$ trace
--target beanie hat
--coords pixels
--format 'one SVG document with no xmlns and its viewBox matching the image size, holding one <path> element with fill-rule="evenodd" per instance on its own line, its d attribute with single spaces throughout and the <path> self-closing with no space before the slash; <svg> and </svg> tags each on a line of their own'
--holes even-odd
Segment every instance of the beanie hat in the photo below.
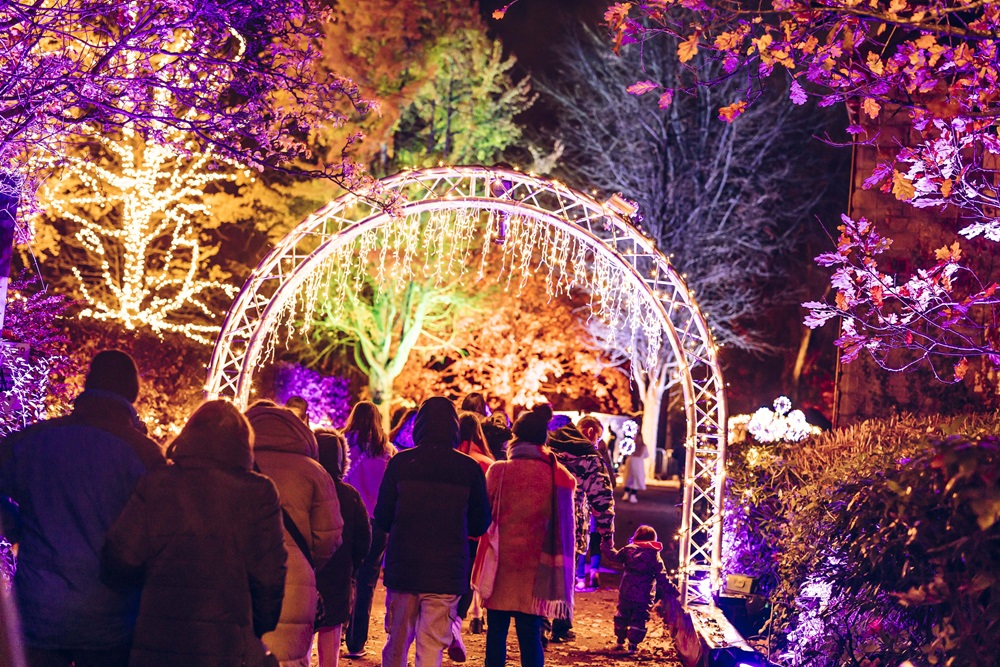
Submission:
<svg viewBox="0 0 1000 667">
<path fill-rule="evenodd" d="M 106 350 L 98 353 L 92 360 L 84 385 L 85 390 L 101 390 L 111 392 L 123 397 L 131 403 L 135 402 L 139 393 L 139 379 L 137 366 L 131 356 L 121 350 Z"/>
<path fill-rule="evenodd" d="M 415 417 L 413 425 L 413 442 L 417 447 L 426 444 L 435 445 L 446 445 L 453 449 L 460 445 L 460 431 L 458 413 L 453 403 L 445 397 L 437 396 L 425 400 L 421 405 Z"/>
<path fill-rule="evenodd" d="M 552 417 L 552 409 L 547 403 L 536 406 L 529 411 L 522 412 L 515 422 L 512 429 L 515 436 L 523 441 L 539 445 L 545 445 L 548 434 L 548 424 Z"/>
</svg>

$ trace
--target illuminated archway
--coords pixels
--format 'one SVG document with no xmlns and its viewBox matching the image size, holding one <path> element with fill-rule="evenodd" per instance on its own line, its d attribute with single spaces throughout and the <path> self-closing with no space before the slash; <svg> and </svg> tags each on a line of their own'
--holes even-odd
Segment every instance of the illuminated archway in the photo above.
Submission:
<svg viewBox="0 0 1000 667">
<path fill-rule="evenodd" d="M 629 212 L 627 203 L 614 198 L 604 203 L 560 183 L 504 169 L 477 167 L 443 167 L 399 174 L 380 181 L 383 195 L 399 194 L 403 200 L 394 219 L 376 203 L 351 194 L 339 198 L 298 224 L 259 264 L 237 297 L 220 332 L 211 361 L 206 389 L 209 396 L 225 396 L 244 407 L 249 400 L 254 373 L 299 293 L 331 258 L 400 216 L 414 216 L 433 211 L 486 212 L 503 218 L 527 220 L 565 236 L 605 266 L 613 266 L 639 308 L 660 324 L 676 360 L 686 408 L 687 432 L 679 572 L 684 602 L 711 605 L 710 588 L 717 588 L 720 574 L 723 488 L 727 417 L 724 385 L 715 343 L 699 309 L 683 280 L 653 243 L 623 217 Z"/>
</svg>

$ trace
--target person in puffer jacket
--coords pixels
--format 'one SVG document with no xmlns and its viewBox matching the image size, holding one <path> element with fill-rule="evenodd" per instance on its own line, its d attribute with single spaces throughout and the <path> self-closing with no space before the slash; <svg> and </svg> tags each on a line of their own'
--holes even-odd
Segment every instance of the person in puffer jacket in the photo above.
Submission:
<svg viewBox="0 0 1000 667">
<path fill-rule="evenodd" d="M 277 488 L 281 504 L 311 548 L 312 567 L 288 531 L 284 531 L 285 546 L 288 553 L 288 565 L 283 604 L 277 628 L 263 637 L 264 644 L 278 659 L 282 667 L 308 667 L 318 600 L 314 568 L 322 567 L 342 543 L 343 523 L 336 487 L 331 477 L 318 461 L 318 446 L 314 434 L 293 412 L 268 401 L 261 401 L 248 408 L 246 415 L 255 431 L 254 458 L 261 472 L 272 480 Z"/>
<path fill-rule="evenodd" d="M 194 413 L 168 450 L 173 464 L 156 469 L 140 480 L 126 507 L 109 531 L 102 552 L 101 578 L 115 588 L 142 584 L 141 600 L 129 663 L 130 667 L 263 667 L 266 655 L 260 637 L 275 628 L 281 612 L 286 570 L 286 553 L 278 493 L 272 481 L 252 470 L 252 431 L 245 417 L 229 401 L 215 400 L 204 403 Z"/>
<path fill-rule="evenodd" d="M 387 464 L 374 512 L 374 525 L 388 535 L 385 559 L 386 614 L 385 625 L 387 636 L 382 655 L 382 667 L 406 667 L 411 644 L 416 644 L 415 664 L 419 667 L 441 667 L 443 650 L 453 644 L 456 610 L 460 596 L 469 588 L 470 566 L 468 538 L 484 535 L 492 520 L 484 473 L 477 462 L 455 450 L 460 443 L 459 418 L 454 406 L 446 397 L 436 396 L 423 401 L 417 413 L 413 432 L 414 448 L 397 454 Z M 464 661 L 464 656 L 455 654 L 453 661 Z"/>
<path fill-rule="evenodd" d="M 611 536 L 607 536 L 602 543 L 602 553 L 611 560 L 623 564 L 624 572 L 619 589 L 619 598 L 614 623 L 614 628 L 618 647 L 622 648 L 628 639 L 628 653 L 635 653 L 646 634 L 646 626 L 654 600 L 653 587 L 655 582 L 657 599 L 669 595 L 678 596 L 677 589 L 668 582 L 665 567 L 660 555 L 662 547 L 653 528 L 647 525 L 639 525 L 629 543 L 620 550 L 614 548 Z"/>
<path fill-rule="evenodd" d="M 114 590 L 100 581 L 100 553 L 107 531 L 124 508 L 141 476 L 166 464 L 158 444 L 147 438 L 134 407 L 140 389 L 139 374 L 133 358 L 119 350 L 104 350 L 93 358 L 82 392 L 75 400 L 72 414 L 40 422 L 6 438 L 0 446 L 0 501 L 9 498 L 13 517 L 4 517 L 7 538 L 20 544 L 14 585 L 29 664 L 52 664 L 52 660 L 115 667 L 127 665 L 140 589 Z"/>
</svg>

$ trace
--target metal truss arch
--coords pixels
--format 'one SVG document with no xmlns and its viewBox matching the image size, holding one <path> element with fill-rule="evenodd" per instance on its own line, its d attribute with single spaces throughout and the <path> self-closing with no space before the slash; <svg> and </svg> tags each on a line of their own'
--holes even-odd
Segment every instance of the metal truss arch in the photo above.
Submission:
<svg viewBox="0 0 1000 667">
<path fill-rule="evenodd" d="M 678 366 L 687 419 L 686 460 L 678 574 L 685 604 L 711 604 L 711 591 L 719 586 L 722 536 L 722 512 L 727 420 L 725 390 L 716 344 L 698 306 L 683 280 L 653 243 L 622 215 L 620 206 L 602 202 L 560 183 L 505 169 L 468 166 L 408 171 L 380 181 L 381 194 L 400 197 L 399 215 L 412 215 L 430 211 L 481 210 L 527 217 L 573 237 L 593 252 L 613 262 L 636 288 L 635 292 L 661 321 Z M 229 398 L 244 407 L 250 399 L 254 374 L 282 313 L 296 297 L 303 284 L 323 265 L 323 261 L 367 231 L 387 224 L 393 219 L 375 202 L 350 193 L 335 200 L 301 222 L 275 246 L 252 273 L 232 305 L 216 342 L 205 388 L 208 396 Z"/>
</svg>

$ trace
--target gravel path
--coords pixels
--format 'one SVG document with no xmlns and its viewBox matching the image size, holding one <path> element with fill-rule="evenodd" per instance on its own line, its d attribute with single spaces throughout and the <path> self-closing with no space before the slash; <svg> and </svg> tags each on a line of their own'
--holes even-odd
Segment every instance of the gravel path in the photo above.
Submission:
<svg viewBox="0 0 1000 667">
<path fill-rule="evenodd" d="M 648 663 L 666 667 L 680 667 L 670 637 L 655 614 L 650 622 L 648 636 L 635 656 L 616 650 L 612 621 L 617 599 L 618 573 L 602 573 L 602 589 L 575 593 L 576 617 L 574 628 L 576 639 L 571 643 L 550 644 L 546 652 L 546 665 L 581 667 L 624 667 L 638 663 Z M 368 652 L 364 657 L 352 660 L 341 655 L 341 667 L 380 667 L 380 650 L 386 637 L 382 623 L 384 609 L 384 588 L 380 584 L 375 597 Z M 467 665 L 478 667 L 483 665 L 485 652 L 485 634 L 475 635 L 469 633 L 467 626 L 463 636 L 468 652 Z M 508 642 L 508 665 L 519 666 L 519 654 L 512 624 Z M 445 654 L 444 667 L 454 667 L 454 663 Z M 314 651 L 313 666 L 317 665 Z"/>
</svg>

